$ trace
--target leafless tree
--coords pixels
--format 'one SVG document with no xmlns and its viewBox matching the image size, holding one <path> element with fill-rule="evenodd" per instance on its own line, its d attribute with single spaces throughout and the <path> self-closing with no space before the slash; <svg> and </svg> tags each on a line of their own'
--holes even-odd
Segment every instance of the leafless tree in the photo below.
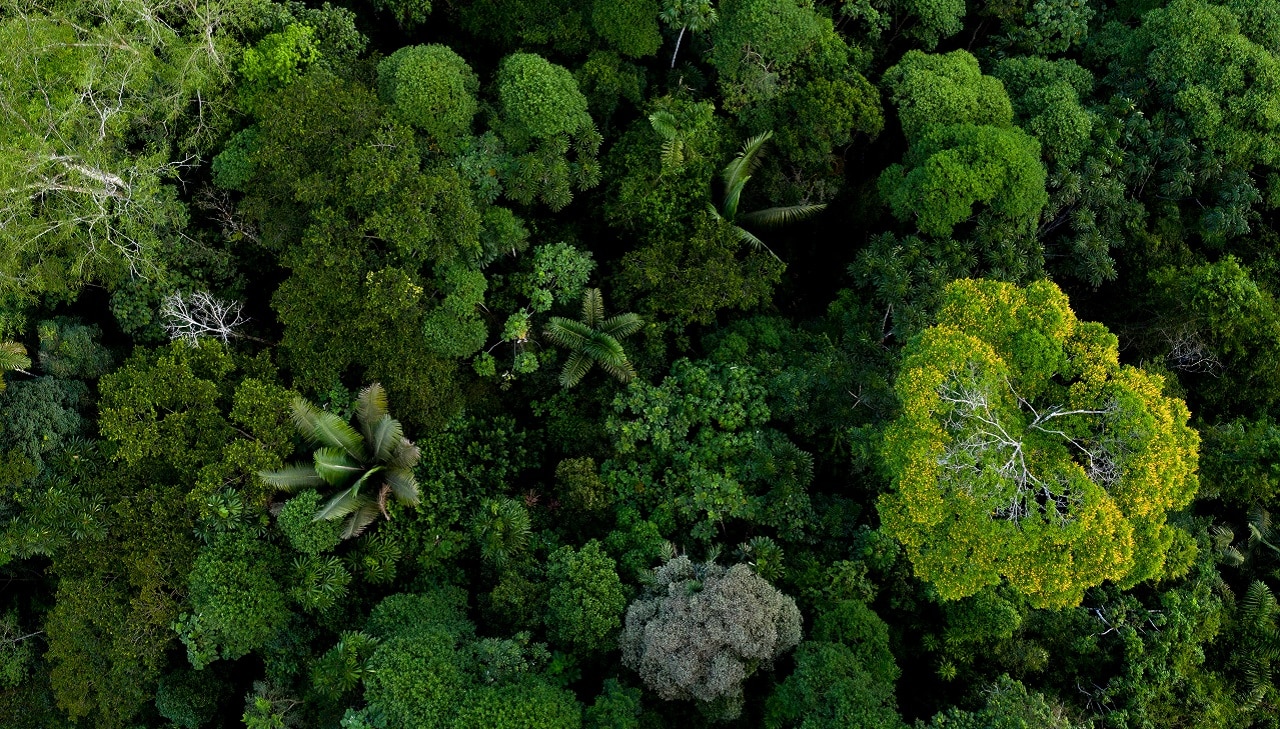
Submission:
<svg viewBox="0 0 1280 729">
<path fill-rule="evenodd" d="M 194 347 L 201 336 L 214 337 L 225 343 L 236 334 L 235 328 L 249 320 L 241 315 L 242 304 L 238 302 L 224 302 L 205 292 L 176 292 L 163 299 L 160 311 L 171 339 L 184 341 Z"/>
</svg>

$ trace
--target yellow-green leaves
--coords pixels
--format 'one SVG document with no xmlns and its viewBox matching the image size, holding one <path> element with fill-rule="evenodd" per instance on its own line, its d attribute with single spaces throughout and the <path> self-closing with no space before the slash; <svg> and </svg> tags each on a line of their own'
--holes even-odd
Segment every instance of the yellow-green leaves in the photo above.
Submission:
<svg viewBox="0 0 1280 729">
<path fill-rule="evenodd" d="M 909 342 L 896 385 L 903 411 L 886 431 L 882 455 L 893 477 L 894 491 L 882 496 L 878 505 L 884 529 L 905 545 L 918 577 L 932 582 L 945 599 L 960 599 L 1005 579 L 1037 606 L 1077 605 L 1085 589 L 1111 579 L 1126 585 L 1161 576 L 1173 529 L 1165 524 L 1165 513 L 1188 504 L 1196 489 L 1198 435 L 1186 425 L 1190 414 L 1181 400 L 1165 396 L 1161 377 L 1118 363 L 1117 340 L 1100 325 L 1078 322 L 1062 292 L 1051 282 L 1038 282 L 1024 289 L 998 282 L 964 280 L 948 285 L 936 324 Z"/>
</svg>

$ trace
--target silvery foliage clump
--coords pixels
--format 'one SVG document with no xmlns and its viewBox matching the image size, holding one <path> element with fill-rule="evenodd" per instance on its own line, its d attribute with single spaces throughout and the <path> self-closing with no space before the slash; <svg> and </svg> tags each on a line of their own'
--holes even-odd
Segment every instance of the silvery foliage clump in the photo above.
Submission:
<svg viewBox="0 0 1280 729">
<path fill-rule="evenodd" d="M 666 700 L 697 700 L 713 713 L 727 719 L 739 715 L 743 702 L 742 685 L 746 678 L 798 644 L 801 638 L 801 617 L 793 599 L 780 592 L 743 563 L 727 568 L 711 562 L 697 564 L 680 555 L 656 570 L 646 594 L 632 603 L 627 612 L 621 642 L 624 664 L 638 672 L 648 687 Z"/>
</svg>

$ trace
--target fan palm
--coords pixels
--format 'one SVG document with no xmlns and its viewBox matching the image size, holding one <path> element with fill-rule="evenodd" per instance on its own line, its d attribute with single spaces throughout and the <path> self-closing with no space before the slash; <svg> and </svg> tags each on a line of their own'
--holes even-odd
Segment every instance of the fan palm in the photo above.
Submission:
<svg viewBox="0 0 1280 729">
<path fill-rule="evenodd" d="M 325 412 L 299 396 L 292 403 L 292 417 L 298 430 L 315 449 L 312 463 L 291 465 L 277 471 L 263 471 L 258 474 L 265 482 L 282 491 L 293 492 L 305 488 L 336 489 L 314 514 L 314 521 L 346 519 L 342 538 L 357 537 L 380 513 L 389 519 L 385 506 L 387 497 L 394 495 L 400 502 L 415 505 L 419 502 L 418 486 L 412 471 L 420 456 L 419 448 L 403 436 L 401 424 L 388 414 L 386 393 L 380 384 L 374 382 L 360 392 L 355 406 L 359 431 L 333 413 Z"/>
<path fill-rule="evenodd" d="M 574 387 L 596 363 L 621 382 L 629 382 L 636 374 L 619 340 L 639 330 L 644 323 L 638 315 L 631 313 L 605 318 L 601 292 L 597 289 L 589 289 L 583 295 L 583 317 L 581 321 L 560 317 L 552 317 L 543 333 L 554 343 L 571 351 L 560 377 L 560 382 L 564 388 Z"/>
<path fill-rule="evenodd" d="M 741 226 L 741 224 L 766 227 L 775 227 L 806 219 L 826 209 L 826 204 L 804 204 L 774 207 L 743 213 L 738 210 L 741 195 L 745 186 L 761 163 L 762 148 L 773 136 L 772 130 L 748 139 L 740 153 L 723 169 L 722 176 L 725 187 L 725 193 L 720 210 L 711 205 L 707 206 L 713 215 L 730 223 L 739 239 L 778 258 L 759 238 Z"/>
</svg>

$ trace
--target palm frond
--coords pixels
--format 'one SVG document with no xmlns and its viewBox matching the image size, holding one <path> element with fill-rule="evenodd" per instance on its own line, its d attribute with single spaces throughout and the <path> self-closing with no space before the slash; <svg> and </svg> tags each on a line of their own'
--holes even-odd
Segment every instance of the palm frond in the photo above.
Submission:
<svg viewBox="0 0 1280 729">
<path fill-rule="evenodd" d="M 355 511 L 371 500 L 360 494 L 360 482 L 351 487 L 343 490 L 334 495 L 322 506 L 318 509 L 312 520 L 315 521 L 339 519 Z"/>
<path fill-rule="evenodd" d="M 318 474 L 313 466 L 308 464 L 294 464 L 275 471 L 259 471 L 257 475 L 264 482 L 278 490 L 292 493 L 304 488 L 312 488 L 326 485 L 325 480 Z"/>
<path fill-rule="evenodd" d="M 679 134 L 677 118 L 671 112 L 663 110 L 650 115 L 648 118 L 652 128 L 665 140 L 671 141 L 677 139 Z"/>
<path fill-rule="evenodd" d="M 403 469 L 410 470 L 418 463 L 421 453 L 417 445 L 407 439 L 402 438 L 400 443 L 396 447 L 391 456 L 385 464 L 388 468 L 395 469 Z"/>
<path fill-rule="evenodd" d="M 369 503 L 364 504 L 347 516 L 341 536 L 344 539 L 350 539 L 360 535 L 376 520 L 380 512 L 377 502 L 369 499 Z"/>
<path fill-rule="evenodd" d="M 592 328 L 578 321 L 561 317 L 550 317 L 547 325 L 544 329 L 544 335 L 554 344 L 572 350 L 578 350 L 588 342 L 592 334 Z"/>
<path fill-rule="evenodd" d="M 826 209 L 826 204 L 805 204 L 789 206 L 774 207 L 743 214 L 737 219 L 742 223 L 767 227 L 776 227 L 804 220 L 810 218 Z"/>
<path fill-rule="evenodd" d="M 572 351 L 569 356 L 561 373 L 559 380 L 562 387 L 570 388 L 579 383 L 590 370 L 594 363 L 592 359 L 580 351 Z"/>
<path fill-rule="evenodd" d="M 750 245 L 756 250 L 762 250 L 767 252 L 777 260 L 781 262 L 781 260 L 763 241 L 745 229 L 735 225 L 733 227 L 736 237 L 741 241 Z"/>
<path fill-rule="evenodd" d="M 314 464 L 314 471 L 328 484 L 334 486 L 345 486 L 366 471 L 364 467 L 347 456 L 346 452 L 340 449 L 326 446 L 317 449 L 313 454 Z"/>
<path fill-rule="evenodd" d="M 335 414 L 321 410 L 304 398 L 296 397 L 293 402 L 292 413 L 294 424 L 307 441 L 313 444 L 341 449 L 357 462 L 365 460 L 363 440 L 358 432 Z"/>
<path fill-rule="evenodd" d="M 616 338 L 621 338 L 629 336 L 640 330 L 643 326 L 643 320 L 639 315 L 632 313 L 627 313 L 614 316 L 602 322 L 599 331 Z"/>
<path fill-rule="evenodd" d="M 1280 609 L 1274 594 L 1266 584 L 1259 580 L 1253 580 L 1239 604 L 1237 616 L 1241 623 L 1267 632 L 1268 628 L 1274 630 L 1273 622 Z"/>
<path fill-rule="evenodd" d="M 1220 551 L 1218 560 L 1222 563 L 1232 567 L 1239 567 L 1244 563 L 1245 557 L 1235 546 L 1228 546 Z"/>
<path fill-rule="evenodd" d="M 15 370 L 22 370 L 30 367 L 32 362 L 27 355 L 25 347 L 21 343 L 10 341 L 0 341 L 0 370 L 10 371 Z"/>
<path fill-rule="evenodd" d="M 360 423 L 366 439 L 372 440 L 371 431 L 388 413 L 388 402 L 385 390 L 379 383 L 375 382 L 362 389 L 357 397 L 356 406 L 357 419 Z"/>
<path fill-rule="evenodd" d="M 587 289 L 584 293 L 582 307 L 583 318 L 582 323 L 593 329 L 597 328 L 600 322 L 604 317 L 604 307 L 601 291 L 597 288 Z"/>
<path fill-rule="evenodd" d="M 772 130 L 748 139 L 739 155 L 727 165 L 723 171 L 722 176 L 725 186 L 725 195 L 722 212 L 725 218 L 731 221 L 735 220 L 741 193 L 761 163 L 760 153 L 763 146 L 772 136 Z"/>
<path fill-rule="evenodd" d="M 386 474 L 386 482 L 399 501 L 411 505 L 417 505 L 420 500 L 419 488 L 415 477 L 410 471 L 402 469 L 391 469 Z"/>
<path fill-rule="evenodd" d="M 616 379 L 625 384 L 628 383 L 636 377 L 636 372 L 633 366 L 625 355 L 620 356 L 622 357 L 598 360 L 598 365 Z"/>
<path fill-rule="evenodd" d="M 383 463 L 390 459 L 396 449 L 404 440 L 402 427 L 399 421 L 394 419 L 388 414 L 384 413 L 377 422 L 368 427 L 367 442 L 371 457 L 374 462 Z"/>
</svg>

